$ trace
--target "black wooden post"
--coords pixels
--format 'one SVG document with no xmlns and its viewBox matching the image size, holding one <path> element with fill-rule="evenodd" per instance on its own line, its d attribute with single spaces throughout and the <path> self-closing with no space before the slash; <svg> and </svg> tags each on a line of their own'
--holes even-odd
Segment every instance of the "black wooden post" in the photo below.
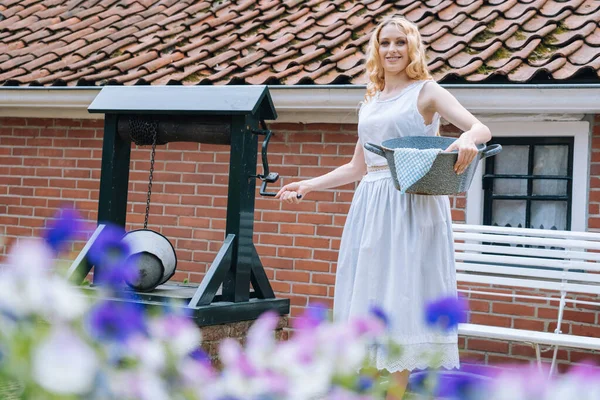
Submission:
<svg viewBox="0 0 600 400">
<path fill-rule="evenodd" d="M 128 186 L 131 143 L 123 140 L 117 133 L 117 114 L 106 114 L 103 143 L 102 160 L 99 197 L 98 220 L 98 224 L 111 223 L 125 227 L 126 218 Z"/>
<path fill-rule="evenodd" d="M 247 114 L 246 116 L 232 117 L 231 134 L 230 162 L 227 211 L 226 234 L 234 234 L 235 238 L 232 256 L 231 268 L 228 272 L 223 284 L 222 296 L 224 301 L 239 302 L 247 302 L 249 298 L 250 279 L 253 260 L 253 233 L 257 153 L 258 139 L 256 135 L 247 133 L 250 129 L 258 129 L 258 121 Z"/>
<path fill-rule="evenodd" d="M 124 227 L 126 221 L 128 186 L 130 157 L 131 149 L 131 143 L 123 140 L 117 133 L 117 128 L 118 114 L 106 114 L 104 132 L 99 196 L 98 219 L 98 224 L 112 223 Z M 95 265 L 94 276 L 94 282 L 98 282 L 98 278 L 102 273 L 101 268 Z"/>
</svg>

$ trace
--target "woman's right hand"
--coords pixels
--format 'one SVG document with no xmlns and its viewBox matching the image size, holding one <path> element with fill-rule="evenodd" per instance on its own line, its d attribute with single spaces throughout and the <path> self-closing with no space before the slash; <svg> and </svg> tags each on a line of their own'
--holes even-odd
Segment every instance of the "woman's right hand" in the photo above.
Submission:
<svg viewBox="0 0 600 400">
<path fill-rule="evenodd" d="M 287 203 L 292 204 L 298 204 L 304 197 L 307 194 L 311 191 L 310 186 L 303 181 L 299 181 L 285 185 L 280 189 L 275 198 Z"/>
</svg>

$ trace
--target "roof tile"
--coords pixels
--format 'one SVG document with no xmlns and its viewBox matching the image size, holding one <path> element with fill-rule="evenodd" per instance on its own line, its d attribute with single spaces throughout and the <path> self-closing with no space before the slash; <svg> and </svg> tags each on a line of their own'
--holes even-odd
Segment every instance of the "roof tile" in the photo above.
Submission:
<svg viewBox="0 0 600 400">
<path fill-rule="evenodd" d="M 216 2 L 192 0 L 24 0 L 5 0 L 0 8 L 7 18 L 0 22 L 0 70 L 0 83 L 43 84 L 101 84 L 109 81 L 126 84 L 206 83 L 221 84 L 242 80 L 248 83 L 364 83 L 364 54 L 370 31 L 385 15 L 402 14 L 418 24 L 428 48 L 427 57 L 433 76 L 442 80 L 451 76 L 474 82 L 497 76 L 513 82 L 550 76 L 554 79 L 569 79 L 583 68 L 594 69 L 600 76 L 600 0 L 379 0 L 369 1 L 347 0 L 232 0 Z"/>
<path fill-rule="evenodd" d="M 100 49 L 113 43 L 111 40 L 106 38 L 92 43 L 87 46 L 84 47 L 79 49 L 72 54 L 76 55 L 79 55 L 83 57 L 86 57 Z"/>
<path fill-rule="evenodd" d="M 37 58 L 26 64 L 22 65 L 22 68 L 26 69 L 28 71 L 34 71 L 35 69 L 40 67 L 46 64 L 59 58 L 59 56 L 53 53 L 49 53 L 41 57 Z"/>
</svg>

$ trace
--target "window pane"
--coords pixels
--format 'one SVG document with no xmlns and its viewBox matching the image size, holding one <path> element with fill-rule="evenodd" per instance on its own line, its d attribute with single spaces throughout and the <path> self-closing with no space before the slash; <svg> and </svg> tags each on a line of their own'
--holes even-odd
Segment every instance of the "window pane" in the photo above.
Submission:
<svg viewBox="0 0 600 400">
<path fill-rule="evenodd" d="M 505 195 L 527 195 L 527 179 L 494 179 L 494 186 L 493 188 L 494 194 Z"/>
<path fill-rule="evenodd" d="M 567 225 L 567 202 L 563 201 L 532 201 L 531 206 L 531 227 L 538 229 L 552 229 L 565 230 Z"/>
<path fill-rule="evenodd" d="M 533 181 L 533 195 L 567 195 L 567 188 L 568 182 L 564 180 L 535 179 Z"/>
<path fill-rule="evenodd" d="M 526 201 L 522 200 L 494 200 L 492 204 L 492 225 L 516 227 L 525 227 L 526 207 Z"/>
<path fill-rule="evenodd" d="M 556 175 L 567 176 L 568 172 L 568 145 L 536 145 L 534 149 L 534 162 L 533 175 Z"/>
<path fill-rule="evenodd" d="M 528 162 L 529 146 L 525 145 L 506 145 L 501 152 L 494 157 L 494 174 L 528 175 Z"/>
</svg>

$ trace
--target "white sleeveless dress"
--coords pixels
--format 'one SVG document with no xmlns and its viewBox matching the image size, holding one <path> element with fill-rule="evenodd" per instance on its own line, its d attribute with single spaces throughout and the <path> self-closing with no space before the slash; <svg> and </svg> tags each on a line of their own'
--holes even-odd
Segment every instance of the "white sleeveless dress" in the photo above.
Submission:
<svg viewBox="0 0 600 400">
<path fill-rule="evenodd" d="M 372 357 L 378 369 L 386 369 L 390 372 L 431 368 L 459 368 L 459 359 L 456 330 L 445 333 L 429 328 L 425 322 L 425 307 L 427 303 L 440 297 L 457 295 L 450 207 L 448 197 L 402 194 L 395 189 L 389 170 L 370 172 L 362 179 L 355 193 L 342 236 L 337 267 L 334 302 L 334 319 L 344 321 L 356 315 L 365 315 L 372 305 L 380 306 L 390 318 L 390 331 L 394 340 L 403 347 L 399 358 L 391 359 L 381 349 L 372 351 Z M 359 115 L 358 133 L 361 145 L 367 142 L 378 144 L 385 140 L 397 137 L 435 135 L 439 125 L 439 115 L 435 115 L 432 123 L 427 127 L 416 105 L 421 88 L 429 81 L 417 81 L 392 98 L 379 101 L 379 95 L 362 105 Z M 364 149 L 367 166 L 386 165 L 385 159 Z"/>
</svg>

